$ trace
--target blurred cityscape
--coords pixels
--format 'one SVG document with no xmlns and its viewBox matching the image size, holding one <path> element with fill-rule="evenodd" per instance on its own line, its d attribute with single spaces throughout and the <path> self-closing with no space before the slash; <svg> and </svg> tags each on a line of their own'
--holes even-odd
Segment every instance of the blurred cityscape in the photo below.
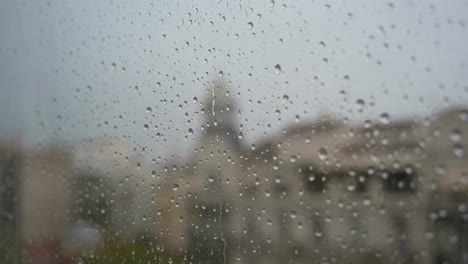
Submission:
<svg viewBox="0 0 468 264">
<path fill-rule="evenodd" d="M 280 134 L 266 137 L 254 144 L 246 144 L 236 123 L 235 102 L 222 82 L 217 80 L 203 110 L 205 120 L 200 137 L 192 153 L 176 154 L 185 158 L 162 158 L 149 162 L 138 158 L 130 147 L 117 138 L 109 137 L 85 141 L 75 145 L 47 145 L 25 150 L 10 140 L 0 144 L 0 263 L 303 263 L 468 263 L 468 162 L 464 151 L 468 138 L 468 108 L 449 108 L 421 119 L 411 118 L 395 120 L 384 114 L 378 119 L 355 124 L 329 113 L 323 113 L 313 122 L 297 122 L 284 128 Z"/>
</svg>

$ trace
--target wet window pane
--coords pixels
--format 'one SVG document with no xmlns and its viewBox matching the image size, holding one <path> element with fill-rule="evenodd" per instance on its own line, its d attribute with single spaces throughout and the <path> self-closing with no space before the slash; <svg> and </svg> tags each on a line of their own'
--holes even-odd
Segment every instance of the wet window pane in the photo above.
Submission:
<svg viewBox="0 0 468 264">
<path fill-rule="evenodd" d="M 42 0 L 0 3 L 0 263 L 282 263 L 468 263 L 468 162 L 466 153 L 468 128 L 468 3 L 464 1 L 286 1 L 274 0 L 244 1 L 70 1 Z"/>
</svg>

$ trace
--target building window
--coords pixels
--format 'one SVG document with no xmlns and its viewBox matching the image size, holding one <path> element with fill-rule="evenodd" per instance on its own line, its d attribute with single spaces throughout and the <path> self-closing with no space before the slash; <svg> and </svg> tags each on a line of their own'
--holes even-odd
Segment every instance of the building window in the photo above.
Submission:
<svg viewBox="0 0 468 264">
<path fill-rule="evenodd" d="M 304 166 L 299 170 L 304 180 L 306 188 L 309 192 L 316 193 L 320 193 L 326 191 L 327 186 L 328 176 L 325 172 L 312 168 L 312 166 Z"/>
<path fill-rule="evenodd" d="M 389 192 L 400 192 L 404 193 L 409 192 L 414 192 L 416 187 L 413 172 L 408 172 L 404 170 L 397 171 L 385 172 L 382 175 L 384 183 L 384 189 Z"/>
<path fill-rule="evenodd" d="M 364 172 L 355 172 L 354 170 L 350 170 L 344 177 L 348 181 L 347 190 L 351 192 L 355 192 L 359 193 L 366 192 L 368 187 L 368 182 L 369 178 L 367 174 Z"/>
<path fill-rule="evenodd" d="M 320 211 L 315 211 L 312 215 L 312 225 L 313 237 L 314 241 L 318 242 L 322 242 L 325 238 L 325 229 L 324 225 Z"/>
</svg>

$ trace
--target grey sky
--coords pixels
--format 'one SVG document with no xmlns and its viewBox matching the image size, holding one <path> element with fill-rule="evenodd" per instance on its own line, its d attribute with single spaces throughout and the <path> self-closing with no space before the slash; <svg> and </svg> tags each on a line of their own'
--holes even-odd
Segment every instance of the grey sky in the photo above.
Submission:
<svg viewBox="0 0 468 264">
<path fill-rule="evenodd" d="M 1 3 L 0 12 L 0 116 L 2 123 L 0 130 L 2 137 L 20 135 L 26 143 L 76 140 L 110 135 L 122 138 L 130 145 L 137 144 L 148 146 L 153 155 L 164 155 L 169 148 L 173 152 L 191 145 L 199 134 L 201 101 L 208 95 L 207 85 L 221 70 L 241 111 L 240 121 L 247 141 L 252 142 L 289 124 L 299 115 L 301 121 L 312 119 L 322 111 L 328 111 L 355 121 L 377 117 L 384 111 L 392 117 L 423 115 L 451 105 L 466 105 L 468 101 L 468 56 L 467 1 L 273 1 L 223 1 L 216 1 L 123 1 L 22 1 Z M 363 99 L 366 104 L 362 113 L 357 112 L 356 99 Z M 274 67 L 278 63 L 283 71 L 276 75 Z M 188 128 L 194 128 L 194 135 L 187 135 Z M 290 97 L 287 103 L 282 99 L 285 94 Z M 149 124 L 150 129 L 145 132 L 143 124 Z M 151 106 L 151 114 L 145 110 Z M 282 114 L 275 115 L 277 108 Z"/>
</svg>

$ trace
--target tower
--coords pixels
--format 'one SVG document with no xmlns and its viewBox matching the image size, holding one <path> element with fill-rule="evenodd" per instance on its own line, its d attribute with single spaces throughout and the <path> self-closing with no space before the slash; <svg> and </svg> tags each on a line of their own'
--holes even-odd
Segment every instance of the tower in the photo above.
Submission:
<svg viewBox="0 0 468 264">
<path fill-rule="evenodd" d="M 236 124 L 236 104 L 233 97 L 222 79 L 217 78 L 209 84 L 207 88 L 210 92 L 210 93 L 205 102 L 204 107 L 205 112 L 206 136 L 207 137 L 215 135 L 225 141 L 227 140 L 237 148 L 240 144 L 237 129 L 235 128 Z"/>
</svg>

